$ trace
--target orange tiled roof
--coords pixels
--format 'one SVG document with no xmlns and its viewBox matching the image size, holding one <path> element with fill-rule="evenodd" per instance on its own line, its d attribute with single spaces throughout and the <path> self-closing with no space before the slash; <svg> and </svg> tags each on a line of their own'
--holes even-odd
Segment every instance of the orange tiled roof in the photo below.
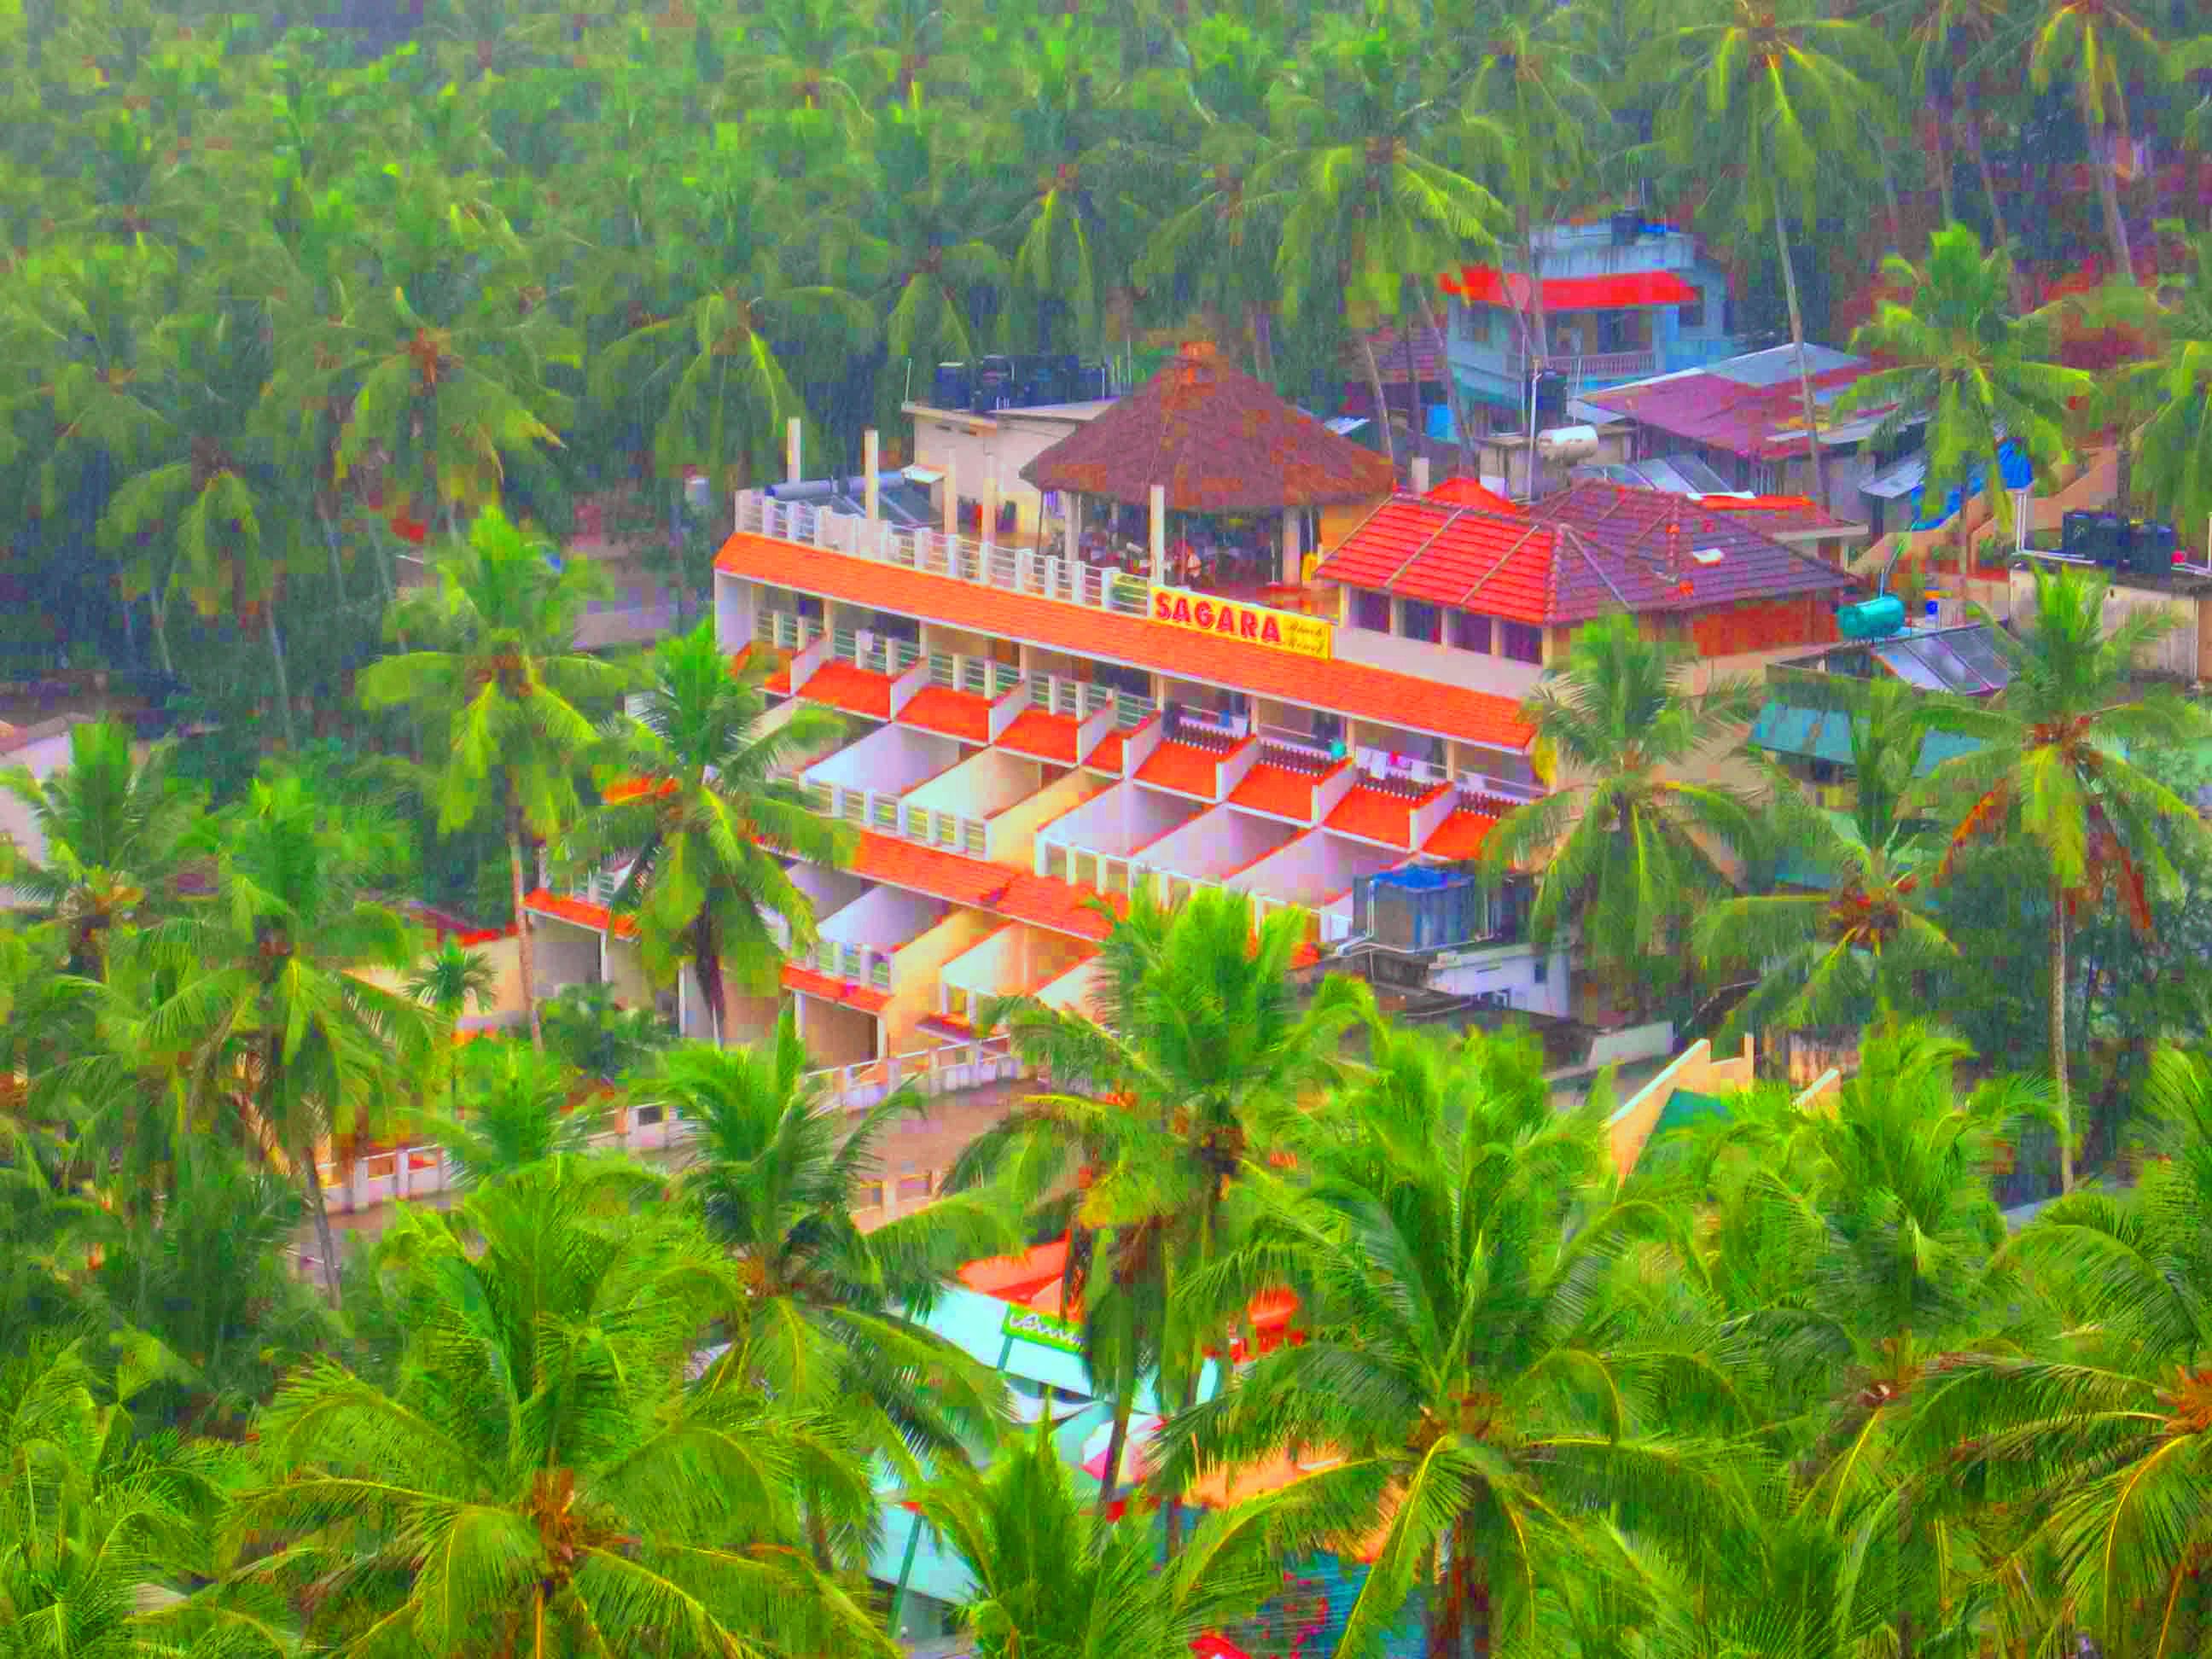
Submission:
<svg viewBox="0 0 2212 1659">
<path fill-rule="evenodd" d="M 1035 708 L 1024 710 L 999 738 L 997 745 L 1061 764 L 1073 764 L 1076 758 L 1079 723 L 1073 717 L 1056 714 Z"/>
<path fill-rule="evenodd" d="M 1492 817 L 1462 809 L 1452 812 L 1423 845 L 1420 851 L 1429 856 L 1454 860 L 1472 859 L 1477 856 L 1483 842 L 1498 820 Z"/>
<path fill-rule="evenodd" d="M 890 719 L 891 678 L 833 659 L 820 665 L 800 689 L 800 696 L 854 714 L 880 720 Z"/>
<path fill-rule="evenodd" d="M 1109 732 L 1083 763 L 1086 766 L 1103 771 L 1117 771 L 1121 769 L 1127 732 L 1116 729 Z"/>
<path fill-rule="evenodd" d="M 1412 811 L 1420 801 L 1364 783 L 1355 785 L 1325 822 L 1328 830 L 1402 849 L 1410 849 Z"/>
<path fill-rule="evenodd" d="M 1262 761 L 1255 765 L 1228 798 L 1231 805 L 1260 812 L 1291 818 L 1305 824 L 1311 822 L 1316 776 Z"/>
<path fill-rule="evenodd" d="M 1109 921 L 1090 907 L 1089 902 L 1100 896 L 1094 889 L 1033 874 L 1015 866 L 994 863 L 865 830 L 859 836 L 851 867 L 852 873 L 955 903 L 1090 939 L 1103 939 L 1110 930 Z M 1126 902 L 1116 897 L 1110 900 L 1117 911 L 1126 910 Z"/>
<path fill-rule="evenodd" d="M 898 714 L 900 721 L 978 744 L 988 742 L 989 700 L 977 695 L 931 684 L 920 690 Z"/>
<path fill-rule="evenodd" d="M 763 684 L 763 690 L 769 695 L 786 696 L 790 693 L 791 669 L 787 662 L 769 675 Z"/>
<path fill-rule="evenodd" d="M 811 994 L 871 1014 L 879 1014 L 890 1005 L 890 996 L 869 986 L 831 976 L 810 969 L 787 963 L 781 970 L 781 982 L 786 988 Z"/>
<path fill-rule="evenodd" d="M 1010 593 L 969 582 L 748 533 L 732 536 L 717 559 L 719 571 L 817 595 L 1109 662 L 1164 672 L 1309 708 L 1355 716 L 1430 734 L 1520 749 L 1534 736 L 1513 700 L 1342 659 L 1315 660 L 1240 641 L 1034 596 Z"/>
<path fill-rule="evenodd" d="M 1190 744 L 1172 740 L 1161 742 L 1135 774 L 1138 782 L 1212 801 L 1220 757 L 1216 751 Z"/>
<path fill-rule="evenodd" d="M 679 787 L 677 780 L 665 777 L 656 783 L 646 778 L 629 778 L 623 780 L 610 787 L 604 793 L 604 799 L 609 804 L 619 804 L 637 799 L 649 793 L 658 796 L 665 796 L 674 793 Z"/>
<path fill-rule="evenodd" d="M 552 892 L 541 887 L 524 895 L 524 908 L 570 923 L 603 933 L 611 930 L 618 938 L 635 934 L 636 923 L 630 916 L 613 917 L 606 907 Z"/>
</svg>

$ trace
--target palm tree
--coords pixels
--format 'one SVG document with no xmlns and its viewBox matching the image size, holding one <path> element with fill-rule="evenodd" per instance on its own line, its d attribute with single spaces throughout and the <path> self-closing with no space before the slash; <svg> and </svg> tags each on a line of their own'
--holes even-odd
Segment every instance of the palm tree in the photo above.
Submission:
<svg viewBox="0 0 2212 1659">
<path fill-rule="evenodd" d="M 1267 1537 L 1241 1509 L 1206 1522 L 1164 1567 L 1157 1564 L 1152 1528 L 1136 1518 L 1105 1521 L 1085 1510 L 1069 1470 L 1041 1423 L 1038 1431 L 984 1471 L 958 1470 L 912 1494 L 918 1525 L 930 1528 L 967 1564 L 975 1588 L 963 1616 L 981 1656 L 1006 1659 L 1019 1655 L 1113 1653 L 1131 1659 L 1180 1659 L 1200 1647 L 1200 1638 L 1250 1614 L 1281 1587 Z"/>
<path fill-rule="evenodd" d="M 2013 678 L 1993 704 L 1954 703 L 1944 708 L 1941 723 L 1978 742 L 1977 749 L 1937 766 L 1906 810 L 1938 799 L 1956 801 L 1961 809 L 1939 879 L 1969 844 L 1985 836 L 2017 833 L 2039 847 L 2049 861 L 2051 957 L 2049 1030 L 2058 1109 L 2069 1127 L 2062 1143 L 2062 1188 L 2070 1191 L 2074 1176 L 2067 1030 L 2068 934 L 2074 911 L 2116 893 L 2137 929 L 2149 931 L 2151 894 L 2171 890 L 2179 878 L 2167 842 L 2201 857 L 2212 850 L 2195 808 L 2129 758 L 2130 752 L 2197 738 L 2207 726 L 2203 713 L 2166 689 L 2139 689 L 2134 679 L 2141 653 L 2172 626 L 2165 612 L 2136 611 L 2108 632 L 2104 621 L 2105 578 L 2036 570 L 2033 611 L 2018 637 L 1990 623 L 1985 634 L 2005 658 Z"/>
<path fill-rule="evenodd" d="M 2130 284 L 2136 280 L 2130 242 L 2118 194 L 2118 149 L 2129 140 L 2126 88 L 2131 81 L 2154 85 L 2179 68 L 2168 63 L 2156 29 L 2142 8 L 2110 0 L 2027 0 L 2013 12 L 2013 27 L 1998 34 L 1981 56 L 2017 75 L 2024 57 L 2027 82 L 2039 94 L 2061 79 L 2069 83 L 2088 143 L 2116 281 Z"/>
<path fill-rule="evenodd" d="M 1759 762 L 1770 789 L 1763 823 L 1774 845 L 1833 884 L 1823 892 L 1741 896 L 1725 900 L 1699 916 L 1692 935 L 1700 963 L 1747 963 L 1759 966 L 1760 983 L 1728 1022 L 1729 1038 L 1747 1030 L 1862 1024 L 1868 1014 L 1886 1024 L 1910 1002 L 1916 975 L 1957 954 L 1927 902 L 1936 853 L 1921 823 L 1899 817 L 1896 808 L 1911 785 L 1926 728 L 1913 714 L 1915 692 L 1898 682 L 1873 682 L 1850 732 L 1856 800 L 1848 818 L 1830 813 L 1770 760 Z"/>
<path fill-rule="evenodd" d="M 1864 151 L 1865 130 L 1885 124 L 1890 103 L 1880 88 L 1894 82 L 1893 64 L 1884 36 L 1864 21 L 1828 15 L 1815 0 L 1729 0 L 1723 20 L 1680 27 L 1669 48 L 1676 58 L 1673 93 L 1660 117 L 1660 131 L 1671 158 L 1686 170 L 1723 167 L 1741 193 L 1735 204 L 1747 234 L 1773 226 L 1798 370 L 1807 439 L 1822 507 L 1830 505 L 1828 477 L 1804 348 L 1804 328 L 1786 224 L 1792 210 L 1810 220 L 1819 190 Z"/>
<path fill-rule="evenodd" d="M 2142 489 L 2161 516 L 2172 523 L 2193 526 L 2212 517 L 2212 422 L 2203 418 L 2207 389 L 2212 383 L 2212 235 L 2199 235 L 2190 241 L 2190 268 L 2162 276 L 2156 295 L 2135 287 L 2114 285 L 2091 299 L 2091 316 L 2141 330 L 2154 342 L 2154 354 L 2118 365 L 2106 385 L 2123 411 L 2144 411 L 2148 417 L 2131 439 L 2123 432 L 2122 454 L 2130 459 L 2128 489 Z"/>
<path fill-rule="evenodd" d="M 503 1179 L 547 1161 L 587 1153 L 594 1139 L 609 1127 L 613 1115 L 607 1101 L 586 1084 L 580 1099 L 579 1079 L 562 1058 L 510 1041 L 496 1039 L 470 1043 L 459 1065 L 454 1109 L 426 1126 L 453 1167 L 455 1188 L 465 1190 Z"/>
<path fill-rule="evenodd" d="M 362 669 L 356 682 L 363 703 L 372 708 L 409 705 L 441 733 L 439 829 L 446 835 L 477 820 L 488 806 L 496 812 L 507 844 L 522 993 L 534 1043 L 542 1047 L 530 921 L 525 902 L 529 841 L 556 836 L 580 810 L 575 777 L 596 738 L 587 709 L 619 694 L 627 678 L 623 669 L 574 649 L 574 629 L 599 580 L 586 560 L 555 561 L 550 545 L 525 536 L 493 506 L 476 518 L 467 540 L 447 550 L 436 564 L 437 587 L 404 601 L 391 618 L 392 631 L 428 646 L 386 657 Z"/>
<path fill-rule="evenodd" d="M 1302 913 L 1281 910 L 1256 924 L 1246 896 L 1205 890 L 1171 910 L 1141 891 L 1115 924 L 1099 956 L 1094 1012 L 1054 1007 L 1030 997 L 1004 998 L 984 1009 L 978 1032 L 1005 1024 L 1014 1052 L 1061 1091 L 1031 1097 L 963 1150 L 948 1184 L 954 1190 L 993 1179 L 1040 1210 L 1043 1225 L 1070 1218 L 1077 1230 L 1064 1305 L 1082 1310 L 1085 1367 L 1115 1408 L 1099 1504 L 1111 1505 L 1139 1378 L 1157 1370 L 1163 1400 L 1188 1400 L 1209 1347 L 1223 1346 L 1243 1306 L 1170 1309 L 1171 1290 L 1230 1251 L 1249 1219 L 1243 1179 L 1296 1144 L 1312 1097 L 1337 1078 L 1340 1042 L 1372 1006 L 1363 981 L 1330 975 L 1308 1002 L 1288 976 L 1309 927 Z"/>
<path fill-rule="evenodd" d="M 1423 325 L 1432 339 L 1442 339 L 1430 290 L 1430 276 L 1496 247 L 1495 231 L 1506 216 L 1496 197 L 1447 159 L 1461 136 L 1427 84 L 1431 64 L 1415 35 L 1378 21 L 1364 30 L 1335 27 L 1314 45 L 1312 63 L 1282 82 L 1273 106 L 1279 149 L 1256 171 L 1253 188 L 1287 197 L 1277 257 L 1285 316 L 1295 321 L 1321 283 L 1356 318 L 1393 316 L 1401 308 L 1401 284 L 1410 272 Z M 1382 386 L 1370 344 L 1364 344 L 1386 447 L 1395 459 Z"/>
<path fill-rule="evenodd" d="M 868 1612 L 798 1546 L 797 1480 L 834 1501 L 845 1530 L 862 1529 L 875 1510 L 867 1471 L 834 1419 L 815 1414 L 814 1400 L 771 1396 L 737 1370 L 686 1382 L 711 1322 L 745 1300 L 705 1237 L 667 1210 L 639 1207 L 653 1179 L 619 1165 L 559 1158 L 480 1191 L 451 1213 L 404 1212 L 381 1246 L 411 1312 L 395 1382 L 380 1388 L 328 1361 L 292 1373 L 259 1421 L 260 1477 L 234 1496 L 228 1530 L 258 1545 L 240 1577 L 306 1591 L 318 1636 L 349 1645 L 380 1636 L 439 1653 L 525 1641 L 534 1652 L 653 1647 L 680 1654 L 894 1654 Z"/>
<path fill-rule="evenodd" d="M 1482 848 L 1484 866 L 1494 873 L 1544 860 L 1528 921 L 1533 938 L 1547 943 L 1563 925 L 1577 924 L 1591 966 L 1619 975 L 1620 994 L 1640 1006 L 1650 1000 L 1639 970 L 1680 935 L 1698 899 L 1727 891 L 1729 884 L 1715 860 L 1722 848 L 1743 852 L 1754 845 L 1754 825 L 1746 804 L 1725 786 L 1694 783 L 1668 776 L 1729 740 L 1755 711 L 1758 692 L 1748 683 L 1724 680 L 1694 696 L 1682 690 L 1691 656 L 1681 646 L 1643 639 L 1633 617 L 1615 614 L 1578 629 L 1564 666 L 1551 667 L 1523 705 L 1523 717 L 1535 727 L 1537 748 L 1557 770 L 1552 793 L 1515 808 L 1495 826 Z"/>
<path fill-rule="evenodd" d="M 879 1181 L 878 1146 L 896 1123 L 924 1109 L 919 1097 L 898 1091 L 849 1121 L 829 1109 L 792 1015 L 785 1013 L 769 1045 L 732 1049 L 686 1043 L 669 1052 L 657 1073 L 633 1086 L 632 1097 L 677 1109 L 694 1130 L 676 1188 L 747 1285 L 746 1326 L 732 1351 L 764 1374 L 792 1380 L 823 1378 L 856 1431 L 886 1451 L 958 1461 L 975 1438 L 992 1439 L 1004 1417 L 1003 1388 L 995 1376 L 917 1322 L 963 1263 L 1019 1249 L 1022 1241 L 1011 1214 L 986 1196 L 950 1196 L 863 1234 L 852 1214 L 863 1187 Z"/>
<path fill-rule="evenodd" d="M 767 723 L 764 659 L 735 669 L 717 643 L 712 617 L 689 634 L 663 642 L 653 654 L 651 684 L 638 710 L 612 721 L 602 752 L 602 772 L 611 781 L 604 801 L 570 827 L 560 844 L 562 863 L 587 870 L 625 856 L 630 860 L 610 906 L 616 914 L 635 915 L 644 967 L 654 983 L 668 984 L 688 962 L 696 979 L 714 1042 L 723 1041 L 729 970 L 752 992 L 772 988 L 785 940 L 799 948 L 813 942 L 812 905 L 787 874 L 784 856 L 830 866 L 849 861 L 851 832 L 811 811 L 798 783 L 778 775 L 793 758 L 820 752 L 843 728 L 837 714 L 803 706 L 776 726 Z"/>
<path fill-rule="evenodd" d="M 1609 1286 L 1632 1215 L 1607 1194 L 1602 1092 L 1567 1113 L 1554 1108 L 1533 1042 L 1471 1034 L 1456 1045 L 1376 1023 L 1370 1072 L 1351 1090 L 1335 1130 L 1310 1150 L 1310 1190 L 1278 1195 L 1252 1252 L 1299 1296 L 1304 1341 L 1263 1356 L 1214 1398 L 1172 1419 L 1157 1445 L 1152 1490 L 1172 1497 L 1206 1468 L 1237 1468 L 1286 1453 L 1314 1467 L 1274 1492 L 1246 1500 L 1282 1538 L 1358 1541 L 1373 1563 L 1338 1638 L 1341 1651 L 1371 1652 L 1420 1585 L 1427 1654 L 1488 1653 L 1497 1628 L 1529 1626 L 1543 1588 L 1585 1567 L 1575 1511 L 1614 1510 L 1617 1523 L 1663 1540 L 1722 1522 L 1729 1508 L 1718 1449 L 1661 1431 L 1646 1418 L 1640 1376 L 1662 1362 L 1623 1343 Z M 1685 1369 L 1678 1385 L 1715 1393 Z"/>
<path fill-rule="evenodd" d="M 295 774 L 262 779 L 222 825 L 213 900 L 203 921 L 173 928 L 161 947 L 181 971 L 175 989 L 147 1016 L 143 1039 L 153 1051 L 190 1054 L 190 1094 L 227 1107 L 234 1130 L 272 1167 L 288 1170 L 301 1183 L 318 1234 L 327 1286 L 336 1294 L 337 1264 L 319 1166 L 325 1152 L 343 1162 L 428 1059 L 430 1027 L 412 1000 L 371 983 L 358 969 L 406 969 L 418 954 L 417 929 L 377 896 L 395 866 L 397 839 L 372 808 L 355 804 L 340 814 L 316 799 Z"/>
<path fill-rule="evenodd" d="M 438 1014 L 453 1046 L 449 1094 L 457 1106 L 460 1061 L 458 1023 L 471 1003 L 481 1012 L 495 1003 L 498 974 L 484 954 L 463 948 L 457 939 L 449 936 L 406 980 L 408 994 Z"/>
<path fill-rule="evenodd" d="M 1872 320 L 1855 331 L 1851 344 L 1887 365 L 1848 386 L 1832 406 L 1837 415 L 1895 404 L 1872 440 L 1879 447 L 1911 424 L 1925 422 L 1926 501 L 1941 502 L 1953 486 L 1967 491 L 1979 470 L 1984 499 L 1996 522 L 2009 527 L 2013 509 L 2002 481 L 1999 450 L 2005 442 L 2042 467 L 2066 460 L 2069 405 L 2094 390 L 2093 376 L 2058 363 L 2053 316 L 2048 310 L 2023 319 L 2009 315 L 2010 259 L 2002 248 L 1985 256 L 1975 232 L 1954 222 L 1933 234 L 1927 264 L 1917 267 L 1893 256 L 1883 261 L 1885 282 L 1911 293 L 1907 304 L 1885 301 Z"/>
<path fill-rule="evenodd" d="M 64 930 L 71 972 L 105 981 L 111 942 L 118 932 L 175 908 L 175 879 L 189 856 L 191 836 L 205 808 L 202 794 L 175 784 L 168 775 L 173 748 L 166 743 L 151 748 L 142 763 L 133 757 L 131 732 L 117 722 L 100 720 L 79 723 L 70 730 L 70 765 L 42 781 L 20 765 L 0 774 L 0 787 L 26 807 L 45 848 L 43 857 L 16 856 L 8 881 L 14 892 Z"/>
<path fill-rule="evenodd" d="M 2212 1268 L 2212 1081 L 2202 1056 L 2165 1050 L 2153 1060 L 2145 1101 L 2163 1133 L 2159 1153 L 2144 1164 L 2136 1190 L 2123 1195 L 2087 1188 L 2054 1202 L 2022 1231 L 2013 1248 L 2026 1279 L 2052 1305 L 2063 1334 L 2035 1353 L 1969 1355 L 1938 1383 L 1922 1411 L 1923 1448 L 1948 1455 L 1943 1467 L 1967 1500 L 2005 1513 L 2016 1560 L 2045 1568 L 2062 1617 L 2105 1652 L 2166 1655 L 2201 1649 L 2208 1612 L 2195 1575 L 2209 1536 L 2199 1499 L 2212 1431 L 2206 1378 L 2212 1367 L 2212 1322 L 2194 1289 Z"/>
</svg>

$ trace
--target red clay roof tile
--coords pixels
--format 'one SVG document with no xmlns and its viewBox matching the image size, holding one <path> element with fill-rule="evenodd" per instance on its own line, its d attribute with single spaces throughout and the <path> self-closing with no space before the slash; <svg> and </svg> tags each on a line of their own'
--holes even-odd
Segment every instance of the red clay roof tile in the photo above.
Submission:
<svg viewBox="0 0 2212 1659">
<path fill-rule="evenodd" d="M 630 916 L 613 917 L 606 907 L 537 888 L 524 896 L 524 908 L 561 921 L 605 933 L 611 927 L 617 937 L 629 937 L 635 933 L 635 922 Z"/>
<path fill-rule="evenodd" d="M 747 533 L 732 536 L 718 557 L 717 568 L 727 574 L 1015 641 L 1026 641 L 1100 660 L 1164 672 L 1309 708 L 1363 718 L 1421 732 L 1514 749 L 1524 748 L 1533 735 L 1514 701 L 1344 659 L 1315 660 L 1254 644 L 1038 597 L 1011 593 L 969 582 Z"/>
<path fill-rule="evenodd" d="M 781 984 L 787 989 L 808 994 L 870 1014 L 879 1014 L 890 1005 L 890 995 L 868 986 L 841 979 L 788 963 L 781 969 Z"/>
<path fill-rule="evenodd" d="M 1419 849 L 1425 855 L 1451 860 L 1470 860 L 1477 856 L 1484 840 L 1498 820 L 1491 817 L 1462 809 L 1450 814 Z"/>
<path fill-rule="evenodd" d="M 979 744 L 988 742 L 989 700 L 981 696 L 931 684 L 920 690 L 898 714 L 899 721 Z"/>
<path fill-rule="evenodd" d="M 1134 775 L 1138 782 L 1210 801 L 1213 800 L 1220 755 L 1212 750 L 1179 741 L 1163 741 Z"/>
<path fill-rule="evenodd" d="M 1227 799 L 1232 805 L 1305 823 L 1312 823 L 1314 787 L 1320 780 L 1313 775 L 1262 762 L 1255 764 Z"/>
<path fill-rule="evenodd" d="M 1082 763 L 1085 766 L 1103 771 L 1117 772 L 1122 768 L 1124 748 L 1127 734 L 1124 730 L 1117 729 L 1109 732 L 1097 746 Z"/>
<path fill-rule="evenodd" d="M 1054 714 L 1034 707 L 1021 713 L 998 740 L 998 746 L 1062 764 L 1073 764 L 1076 757 L 1079 722 L 1070 716 Z"/>
<path fill-rule="evenodd" d="M 1416 799 L 1363 782 L 1355 786 L 1324 822 L 1324 827 L 1335 832 L 1402 849 L 1410 849 L 1413 810 L 1436 793 Z M 1438 789 L 1451 787 L 1439 784 Z"/>
<path fill-rule="evenodd" d="M 891 678 L 834 659 L 821 664 L 799 690 L 801 696 L 853 714 L 878 720 L 888 720 L 890 713 Z"/>
<path fill-rule="evenodd" d="M 788 696 L 790 690 L 790 668 L 787 662 L 769 674 L 763 683 L 763 691 L 773 696 Z"/>
<path fill-rule="evenodd" d="M 1476 480 L 1464 476 L 1455 476 L 1441 482 L 1427 492 L 1425 499 L 1448 506 L 1471 507 L 1506 515 L 1519 514 L 1523 509 L 1520 503 L 1489 489 Z"/>
</svg>

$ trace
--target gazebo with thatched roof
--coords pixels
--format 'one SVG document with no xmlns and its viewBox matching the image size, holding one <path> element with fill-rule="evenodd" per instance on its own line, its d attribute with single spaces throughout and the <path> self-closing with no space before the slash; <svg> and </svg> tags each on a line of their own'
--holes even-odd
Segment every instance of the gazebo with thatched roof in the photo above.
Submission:
<svg viewBox="0 0 2212 1659">
<path fill-rule="evenodd" d="M 1020 473 L 1034 486 L 1071 497 L 1065 530 L 1069 556 L 1077 556 L 1085 497 L 1149 508 L 1153 580 L 1161 580 L 1165 514 L 1281 516 L 1285 580 L 1297 570 L 1297 515 L 1307 508 L 1387 497 L 1395 486 L 1389 459 L 1348 440 L 1291 405 L 1264 383 L 1229 366 L 1209 343 L 1188 343 L 1145 385 L 1037 455 Z"/>
</svg>

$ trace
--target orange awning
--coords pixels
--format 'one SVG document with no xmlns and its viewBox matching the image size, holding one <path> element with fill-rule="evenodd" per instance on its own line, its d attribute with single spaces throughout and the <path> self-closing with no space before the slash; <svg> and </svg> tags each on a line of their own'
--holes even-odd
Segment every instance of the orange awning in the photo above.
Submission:
<svg viewBox="0 0 2212 1659">
<path fill-rule="evenodd" d="M 1585 310 L 1699 303 L 1702 293 L 1671 271 L 1653 270 L 1596 276 L 1548 278 L 1542 283 L 1543 302 L 1547 311 Z M 1515 296 L 1522 283 L 1488 266 L 1465 266 L 1456 277 L 1447 276 L 1439 280 L 1443 290 L 1475 304 L 1518 307 Z"/>
</svg>

